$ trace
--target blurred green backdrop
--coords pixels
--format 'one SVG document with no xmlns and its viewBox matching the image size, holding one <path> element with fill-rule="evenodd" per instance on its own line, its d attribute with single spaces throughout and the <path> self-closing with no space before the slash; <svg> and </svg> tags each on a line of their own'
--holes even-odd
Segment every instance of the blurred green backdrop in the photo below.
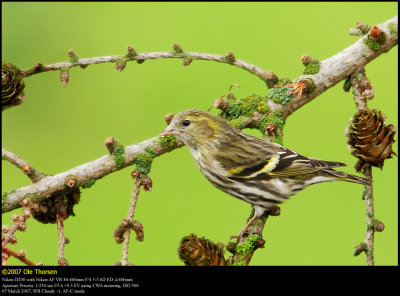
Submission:
<svg viewBox="0 0 400 296">
<path fill-rule="evenodd" d="M 359 21 L 372 25 L 384 22 L 397 14 L 398 3 L 310 3 L 192 3 L 2 3 L 2 59 L 25 69 L 39 62 L 47 64 L 68 60 L 67 51 L 72 48 L 80 58 L 124 54 L 129 44 L 139 52 L 170 51 L 175 41 L 188 51 L 222 54 L 232 51 L 238 58 L 275 72 L 280 77 L 296 78 L 302 74 L 301 55 L 306 54 L 321 60 L 332 56 L 356 41 L 357 37 L 348 35 L 348 30 Z M 230 85 L 237 83 L 243 87 L 233 89 L 237 98 L 255 93 L 265 96 L 267 89 L 261 80 L 245 71 L 225 64 L 197 60 L 183 68 L 181 59 L 149 60 L 142 64 L 128 63 L 126 69 L 119 74 L 112 64 L 93 65 L 83 70 L 78 67 L 70 69 L 70 82 L 64 89 L 56 72 L 48 72 L 25 78 L 27 102 L 2 113 L 2 146 L 30 162 L 38 169 L 48 174 L 59 173 L 107 154 L 103 141 L 111 135 L 126 146 L 158 135 L 165 127 L 164 115 L 192 108 L 207 110 L 218 97 L 227 93 Z M 217 190 L 200 173 L 187 148 L 183 147 L 156 159 L 152 166 L 153 191 L 140 193 L 134 217 L 144 224 L 145 240 L 141 243 L 131 240 L 129 261 L 136 265 L 183 265 L 176 253 L 180 238 L 193 232 L 217 242 L 227 243 L 229 236 L 239 232 L 250 212 L 250 206 Z M 270 218 L 265 231 L 266 248 L 255 252 L 251 265 L 365 265 L 365 256 L 352 257 L 354 246 L 365 239 L 365 208 L 361 196 L 363 187 L 343 182 L 333 182 L 312 186 L 298 194 L 281 207 L 282 216 Z M 113 230 L 127 214 L 134 181 L 130 177 L 132 166 L 97 181 L 94 187 L 83 190 L 80 203 L 75 208 L 76 216 L 65 221 L 65 233 L 71 242 L 66 246 L 65 255 L 71 265 L 109 265 L 121 259 L 122 247 L 113 241 Z M 343 171 L 354 173 L 355 158 L 350 155 L 345 144 L 344 129 L 356 109 L 351 93 L 344 93 L 341 82 L 288 118 L 284 132 L 284 145 L 307 156 L 348 163 Z M 386 230 L 375 235 L 375 261 L 377 265 L 398 265 L 398 253 L 397 158 L 385 162 L 384 170 L 373 169 L 376 217 L 385 223 Z M 369 108 L 380 108 L 387 116 L 388 122 L 398 126 L 397 100 L 398 92 L 398 51 L 397 47 L 367 65 L 367 75 L 375 89 L 375 99 L 368 103 Z M 28 259 L 48 265 L 57 265 L 57 225 L 43 225 L 29 218 L 26 233 L 17 233 L 18 243 L 15 248 L 26 250 Z M 2 192 L 31 184 L 29 179 L 7 161 L 2 161 Z M 2 215 L 2 224 L 11 224 L 11 214 L 19 213 L 21 209 Z M 20 264 L 18 260 L 10 259 L 9 264 Z M 393 149 L 398 152 L 397 141 Z"/>
</svg>

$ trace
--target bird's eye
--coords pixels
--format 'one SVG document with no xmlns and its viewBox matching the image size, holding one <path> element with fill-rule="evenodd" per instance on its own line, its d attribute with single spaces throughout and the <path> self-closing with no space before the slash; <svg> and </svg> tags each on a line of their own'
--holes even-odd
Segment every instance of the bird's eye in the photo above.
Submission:
<svg viewBox="0 0 400 296">
<path fill-rule="evenodd" d="M 181 123 L 185 126 L 189 126 L 191 122 L 189 120 L 185 120 Z"/>
</svg>

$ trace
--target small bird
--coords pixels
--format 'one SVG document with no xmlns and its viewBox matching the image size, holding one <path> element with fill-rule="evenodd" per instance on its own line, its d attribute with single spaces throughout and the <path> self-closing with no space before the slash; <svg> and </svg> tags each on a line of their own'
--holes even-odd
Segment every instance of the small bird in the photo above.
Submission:
<svg viewBox="0 0 400 296">
<path fill-rule="evenodd" d="M 277 204 L 284 202 L 291 196 L 310 185 L 321 182 L 341 180 L 366 185 L 370 182 L 366 179 L 332 169 L 346 165 L 339 162 L 326 161 L 305 157 L 296 152 L 279 145 L 248 134 L 227 124 L 223 119 L 200 110 L 191 109 L 182 112 L 174 116 L 168 127 L 162 132 L 160 136 L 174 135 L 184 143 L 189 149 L 203 175 L 215 186 L 221 190 L 252 205 L 254 209 L 254 215 L 243 228 L 237 237 L 238 241 L 257 218 L 265 214 Z"/>
</svg>

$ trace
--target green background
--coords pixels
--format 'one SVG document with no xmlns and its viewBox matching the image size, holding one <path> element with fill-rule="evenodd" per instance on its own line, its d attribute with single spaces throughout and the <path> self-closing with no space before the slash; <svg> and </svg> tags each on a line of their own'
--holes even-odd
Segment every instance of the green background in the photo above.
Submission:
<svg viewBox="0 0 400 296">
<path fill-rule="evenodd" d="M 359 21 L 372 25 L 384 22 L 397 14 L 398 3 L 188 3 L 2 3 L 2 59 L 26 70 L 38 62 L 49 64 L 68 60 L 67 50 L 73 49 L 80 58 L 124 54 L 129 44 L 139 52 L 170 51 L 176 41 L 187 51 L 222 54 L 232 51 L 237 58 L 273 71 L 280 77 L 298 78 L 304 69 L 300 59 L 304 53 L 323 61 L 357 41 L 347 33 Z M 268 90 L 260 79 L 238 68 L 214 62 L 194 61 L 186 68 L 180 59 L 147 60 L 141 65 L 131 61 L 123 72 L 116 71 L 113 64 L 92 65 L 83 70 L 77 67 L 71 69 L 69 85 L 63 89 L 58 72 L 48 72 L 25 78 L 27 102 L 2 113 L 2 146 L 28 161 L 39 170 L 49 174 L 57 174 L 98 158 L 108 153 L 103 144 L 106 137 L 113 136 L 123 145 L 130 145 L 158 135 L 165 128 L 164 115 L 192 108 L 207 110 L 219 96 L 227 93 L 230 85 L 236 83 L 242 86 L 233 90 L 237 98 L 252 94 L 266 95 Z M 251 206 L 214 188 L 200 173 L 187 148 L 183 147 L 156 159 L 152 168 L 153 191 L 140 193 L 134 217 L 144 224 L 145 242 L 130 241 L 129 261 L 136 265 L 183 265 L 176 253 L 180 238 L 193 232 L 217 242 L 227 243 L 229 236 L 238 233 L 245 223 Z M 364 187 L 346 182 L 331 182 L 308 187 L 281 206 L 281 216 L 270 218 L 263 234 L 266 241 L 265 249 L 255 252 L 251 265 L 365 265 L 365 255 L 353 257 L 354 246 L 365 239 L 365 206 L 361 197 Z M 97 181 L 94 187 L 83 190 L 80 203 L 74 209 L 76 216 L 65 221 L 65 235 L 72 241 L 65 247 L 65 255 L 71 265 L 109 265 L 121 259 L 122 245 L 116 245 L 112 235 L 114 229 L 127 214 L 134 181 L 130 177 L 132 166 Z M 344 135 L 345 127 L 356 109 L 351 93 L 344 93 L 341 82 L 289 117 L 284 130 L 284 145 L 307 156 L 347 163 L 343 171 L 354 174 L 355 159 L 348 152 Z M 375 234 L 375 261 L 377 265 L 398 265 L 398 220 L 397 177 L 398 159 L 386 160 L 383 171 L 373 168 L 376 217 L 386 224 L 385 232 Z M 398 46 L 366 66 L 367 75 L 375 90 L 375 99 L 368 102 L 369 108 L 379 108 L 387 117 L 387 121 L 397 126 Z M 48 265 L 57 265 L 57 230 L 55 224 L 43 225 L 29 218 L 26 233 L 18 232 L 16 250 L 26 250 L 28 259 Z M 2 161 L 2 192 L 29 185 L 31 181 L 7 161 Z M 18 210 L 2 215 L 3 224 L 11 224 L 11 215 L 22 211 Z M 21 264 L 16 259 L 10 259 L 8 264 Z M 393 150 L 398 151 L 397 141 Z"/>
</svg>

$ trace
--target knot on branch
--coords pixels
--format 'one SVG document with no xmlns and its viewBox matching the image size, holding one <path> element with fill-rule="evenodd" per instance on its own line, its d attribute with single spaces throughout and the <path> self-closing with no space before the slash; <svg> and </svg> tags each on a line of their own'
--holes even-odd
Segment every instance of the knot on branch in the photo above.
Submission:
<svg viewBox="0 0 400 296">
<path fill-rule="evenodd" d="M 385 159 L 392 158 L 392 154 L 397 155 L 392 149 L 396 132 L 396 128 L 391 124 L 386 127 L 386 116 L 376 109 L 359 110 L 350 120 L 345 132 L 347 139 L 347 146 L 351 154 L 359 159 L 355 166 L 357 172 L 361 171 L 370 166 L 375 166 L 382 169 Z"/>
<path fill-rule="evenodd" d="M 178 249 L 178 253 L 179 257 L 186 265 L 191 266 L 226 266 L 226 261 L 224 257 L 224 246 L 220 243 L 216 244 L 209 240 L 203 237 L 199 238 L 193 233 L 189 235 L 184 237 L 183 237 L 181 241 Z"/>
<path fill-rule="evenodd" d="M 22 104 L 25 100 L 25 96 L 24 89 L 25 85 L 21 74 L 21 70 L 14 65 L 9 63 L 2 62 L 2 111 L 16 105 Z"/>
</svg>

